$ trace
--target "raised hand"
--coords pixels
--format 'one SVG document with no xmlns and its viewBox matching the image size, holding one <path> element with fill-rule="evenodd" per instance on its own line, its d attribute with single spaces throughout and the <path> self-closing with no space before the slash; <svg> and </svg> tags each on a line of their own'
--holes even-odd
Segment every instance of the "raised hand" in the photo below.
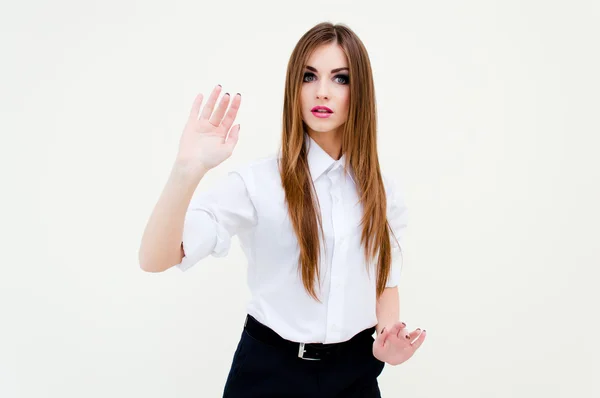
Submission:
<svg viewBox="0 0 600 398">
<path fill-rule="evenodd" d="M 238 140 L 238 135 L 240 128 L 239 124 L 232 127 L 241 103 L 241 96 L 238 92 L 233 98 L 227 93 L 223 96 L 215 110 L 216 103 L 222 89 L 220 85 L 214 88 L 201 112 L 201 107 L 203 100 L 203 94 L 198 94 L 194 101 L 186 124 L 180 139 L 176 163 L 181 166 L 196 171 L 206 171 L 215 167 L 231 156 L 233 150 Z M 231 107 L 227 108 L 231 101 Z"/>
<path fill-rule="evenodd" d="M 415 352 L 421 345 L 425 339 L 426 335 L 426 331 L 419 328 L 409 333 L 404 322 L 397 322 L 389 328 L 385 328 L 374 341 L 373 346 L 373 355 L 381 361 L 394 365 L 400 364 L 411 358 Z"/>
</svg>

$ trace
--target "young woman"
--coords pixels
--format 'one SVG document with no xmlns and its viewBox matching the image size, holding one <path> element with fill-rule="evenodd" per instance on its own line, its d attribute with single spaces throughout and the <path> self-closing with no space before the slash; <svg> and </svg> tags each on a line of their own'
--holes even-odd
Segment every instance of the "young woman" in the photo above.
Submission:
<svg viewBox="0 0 600 398">
<path fill-rule="evenodd" d="M 321 23 L 306 32 L 294 49 L 288 64 L 285 89 L 281 151 L 276 155 L 254 161 L 231 173 L 214 189 L 193 195 L 203 176 L 230 156 L 238 140 L 240 126 L 233 124 L 241 102 L 240 93 L 232 97 L 227 92 L 217 103 L 222 87 L 216 86 L 202 110 L 203 95 L 197 95 L 182 135 L 175 167 L 145 229 L 140 250 L 140 266 L 148 272 L 159 272 L 174 266 L 186 270 L 208 255 L 223 256 L 227 254 L 232 236 L 237 235 L 248 261 L 248 283 L 251 293 L 247 317 L 224 390 L 224 397 L 380 397 L 377 379 L 386 363 L 396 365 L 408 360 L 425 340 L 425 330 L 409 331 L 399 319 L 398 283 L 401 265 L 402 236 L 406 225 L 406 209 L 400 188 L 382 176 L 377 155 L 375 98 L 372 73 L 367 51 L 355 33 L 346 26 Z"/>
</svg>

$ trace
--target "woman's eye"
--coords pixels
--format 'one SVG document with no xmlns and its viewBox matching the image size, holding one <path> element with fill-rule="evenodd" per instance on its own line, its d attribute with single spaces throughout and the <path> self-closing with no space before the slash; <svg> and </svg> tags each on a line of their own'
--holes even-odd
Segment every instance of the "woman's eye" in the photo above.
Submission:
<svg viewBox="0 0 600 398">
<path fill-rule="evenodd" d="M 311 73 L 308 72 L 304 74 L 304 78 L 303 81 L 306 82 L 313 81 L 308 79 L 316 78 L 314 77 L 316 76 L 312 73 Z"/>
<path fill-rule="evenodd" d="M 349 76 L 345 75 L 337 75 L 336 74 L 335 79 L 341 79 L 341 81 L 338 80 L 339 83 L 344 84 L 348 84 L 349 82 Z"/>
<path fill-rule="evenodd" d="M 334 76 L 334 80 L 336 82 L 344 85 L 349 83 L 349 76 L 347 75 L 342 74 Z M 303 81 L 306 82 L 311 82 L 316 80 L 316 75 L 310 72 L 305 72 L 304 75 Z"/>
</svg>

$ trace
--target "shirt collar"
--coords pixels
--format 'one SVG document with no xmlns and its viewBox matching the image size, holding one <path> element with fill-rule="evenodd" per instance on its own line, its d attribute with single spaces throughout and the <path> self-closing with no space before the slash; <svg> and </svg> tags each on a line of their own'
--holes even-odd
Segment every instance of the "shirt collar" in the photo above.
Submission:
<svg viewBox="0 0 600 398">
<path fill-rule="evenodd" d="M 343 169 L 346 157 L 343 153 L 339 160 L 334 159 L 324 150 L 305 132 L 305 143 L 308 147 L 307 159 L 309 168 L 313 182 L 317 180 L 321 175 L 331 167 L 342 167 Z M 348 174 L 353 182 L 355 181 L 350 170 Z"/>
</svg>

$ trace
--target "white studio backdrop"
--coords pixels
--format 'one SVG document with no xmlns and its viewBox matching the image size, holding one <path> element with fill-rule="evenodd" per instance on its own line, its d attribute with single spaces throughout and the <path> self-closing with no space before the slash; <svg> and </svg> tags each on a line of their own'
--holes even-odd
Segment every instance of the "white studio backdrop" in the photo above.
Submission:
<svg viewBox="0 0 600 398">
<path fill-rule="evenodd" d="M 379 380 L 384 397 L 600 397 L 597 316 L 600 245 L 599 77 L 600 6 L 596 1 L 379 1 L 261 2 L 147 1 L 105 1 L 1 2 L 0 114 L 2 178 L 2 254 L 0 284 L 0 398 L 77 397 L 219 397 L 242 329 L 248 293 L 245 282 L 245 259 L 236 242 L 227 258 L 209 258 L 184 274 L 175 268 L 160 274 L 143 273 L 136 260 L 144 226 L 165 183 L 176 154 L 179 137 L 194 96 L 221 83 L 226 91 L 242 93 L 240 142 L 232 158 L 208 174 L 198 189 L 208 189 L 233 167 L 274 152 L 279 144 L 285 70 L 289 55 L 300 36 L 319 21 L 347 23 L 362 39 L 371 55 L 379 113 L 379 145 L 382 168 L 404 184 L 410 215 L 401 291 L 401 318 L 412 328 L 427 328 L 429 337 L 414 357 L 398 367 L 386 366 Z"/>
</svg>

